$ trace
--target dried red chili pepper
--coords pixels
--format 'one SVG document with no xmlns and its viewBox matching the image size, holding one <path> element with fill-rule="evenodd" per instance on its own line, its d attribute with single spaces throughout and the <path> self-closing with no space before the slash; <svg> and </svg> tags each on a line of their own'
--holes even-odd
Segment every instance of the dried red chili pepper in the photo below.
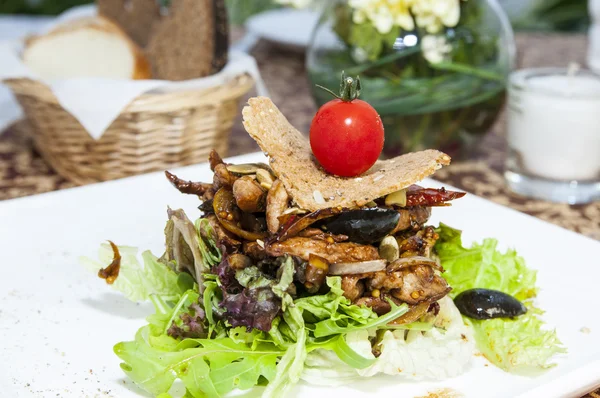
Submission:
<svg viewBox="0 0 600 398">
<path fill-rule="evenodd" d="M 460 198 L 467 194 L 464 192 L 449 191 L 444 188 L 437 189 L 427 188 L 422 188 L 418 186 L 410 186 L 406 193 L 406 207 L 417 206 L 444 206 L 449 201 Z"/>
</svg>

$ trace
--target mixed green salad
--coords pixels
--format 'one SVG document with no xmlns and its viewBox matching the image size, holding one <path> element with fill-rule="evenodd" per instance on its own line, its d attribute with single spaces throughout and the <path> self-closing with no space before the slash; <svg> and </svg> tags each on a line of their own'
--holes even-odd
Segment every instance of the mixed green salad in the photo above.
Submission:
<svg viewBox="0 0 600 398">
<path fill-rule="evenodd" d="M 248 268 L 234 276 L 244 289 L 234 298 L 225 292 L 227 285 L 235 282 L 219 276 L 223 256 L 209 224 L 200 219 L 195 223 L 194 230 L 205 267 L 217 272 L 205 272 L 202 289 L 188 272 L 176 272 L 172 264 L 168 264 L 147 251 L 142 254 L 143 264 L 138 261 L 136 249 L 122 246 L 118 248 L 121 258 L 119 275 L 112 286 L 135 302 L 151 300 L 156 312 L 147 318 L 148 324 L 140 328 L 134 340 L 115 344 L 114 351 L 122 360 L 121 369 L 138 385 L 149 393 L 162 398 L 169 397 L 169 391 L 177 378 L 185 385 L 187 397 L 221 397 L 237 389 L 243 390 L 265 385 L 264 397 L 280 397 L 301 379 L 307 360 L 316 350 L 329 351 L 340 361 L 332 360 L 331 364 L 342 368 L 364 369 L 373 365 L 376 359 L 363 356 L 349 345 L 346 337 L 353 332 L 399 328 L 387 324 L 407 312 L 407 305 L 393 306 L 390 312 L 380 317 L 368 307 L 354 306 L 343 294 L 340 277 L 327 277 L 328 293 L 293 299 L 287 292 L 293 283 L 294 264 L 291 256 L 281 260 L 279 276 L 276 280 L 261 279 L 254 270 Z M 521 373 L 549 367 L 554 354 L 566 352 L 553 330 L 546 330 L 539 316 L 542 312 L 530 300 L 536 296 L 536 272 L 527 268 L 523 259 L 511 250 L 503 254 L 497 250 L 497 240 L 488 239 L 469 248 L 464 247 L 461 240 L 461 232 L 441 223 L 436 230 L 440 237 L 435 247 L 445 271 L 444 276 L 453 288 L 451 297 L 474 287 L 499 290 L 523 300 L 530 311 L 514 319 L 501 318 L 485 320 L 464 319 L 473 329 L 477 348 L 493 363 L 507 372 Z M 237 306 L 240 323 L 261 313 L 252 307 L 271 305 L 269 299 L 272 295 L 281 298 L 282 307 L 268 332 L 244 326 L 234 326 L 223 318 L 224 307 Z M 85 260 L 97 269 L 113 261 L 113 252 L 108 244 L 100 248 L 100 263 Z M 405 327 L 426 330 L 435 326 L 425 323 Z M 343 378 L 344 383 L 360 379 L 359 373 Z M 320 380 L 324 384 L 336 384 L 333 377 L 331 382 Z M 248 321 L 260 325 L 261 318 Z"/>
</svg>

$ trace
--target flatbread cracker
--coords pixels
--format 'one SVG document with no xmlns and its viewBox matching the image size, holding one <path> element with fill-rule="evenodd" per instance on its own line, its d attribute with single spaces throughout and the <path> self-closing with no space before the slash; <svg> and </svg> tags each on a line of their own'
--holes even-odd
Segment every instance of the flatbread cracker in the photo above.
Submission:
<svg viewBox="0 0 600 398">
<path fill-rule="evenodd" d="M 373 200 L 409 186 L 431 175 L 443 166 L 450 164 L 450 156 L 436 150 L 429 150 L 407 154 L 391 159 L 377 162 L 370 170 L 358 177 L 350 178 L 339 177 L 326 173 L 318 164 L 312 154 L 309 142 L 298 130 L 293 127 L 269 98 L 258 97 L 249 99 L 247 106 L 242 110 L 245 129 L 267 155 L 272 169 L 285 186 L 288 192 L 301 208 L 311 211 L 337 206 L 348 207 L 363 206 Z"/>
</svg>

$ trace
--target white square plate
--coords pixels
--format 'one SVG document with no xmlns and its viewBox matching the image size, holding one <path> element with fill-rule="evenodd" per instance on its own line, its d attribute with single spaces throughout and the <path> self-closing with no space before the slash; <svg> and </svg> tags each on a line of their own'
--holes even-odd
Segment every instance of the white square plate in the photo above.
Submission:
<svg viewBox="0 0 600 398">
<path fill-rule="evenodd" d="M 132 339 L 152 310 L 151 305 L 130 303 L 83 267 L 77 259 L 82 255 L 95 257 L 99 244 L 110 239 L 121 245 L 132 245 L 161 255 L 163 248 L 163 231 L 167 206 L 184 208 L 192 219 L 198 216 L 197 198 L 180 194 L 166 181 L 161 172 L 131 178 L 8 201 L 0 203 L 0 245 L 2 253 L 0 267 L 0 395 L 7 397 L 139 397 L 142 393 L 126 379 L 112 350 L 114 343 Z M 449 208 L 435 209 L 432 224 L 442 221 L 464 231 L 465 243 L 491 236 L 500 240 L 502 248 L 515 247 L 532 268 L 539 270 L 538 282 L 541 289 L 537 304 L 546 311 L 544 317 L 568 348 L 568 354 L 558 358 L 558 366 L 535 378 L 515 376 L 504 372 L 476 358 L 471 369 L 460 377 L 440 382 L 405 382 L 399 377 L 377 377 L 348 386 L 331 389 L 300 385 L 292 396 L 337 396 L 352 397 L 375 393 L 393 393 L 394 397 L 422 396 L 441 389 L 450 389 L 467 397 L 577 397 L 600 385 L 600 317 L 596 306 L 600 303 L 597 295 L 600 278 L 600 243 L 474 196 L 468 195 Z M 189 179 L 210 181 L 212 177 L 207 164 L 180 169 L 180 176 Z M 234 162 L 262 161 L 261 153 L 235 158 Z M 428 180 L 427 185 L 435 187 L 441 184 Z M 588 334 L 580 332 L 585 326 L 592 331 Z"/>
</svg>

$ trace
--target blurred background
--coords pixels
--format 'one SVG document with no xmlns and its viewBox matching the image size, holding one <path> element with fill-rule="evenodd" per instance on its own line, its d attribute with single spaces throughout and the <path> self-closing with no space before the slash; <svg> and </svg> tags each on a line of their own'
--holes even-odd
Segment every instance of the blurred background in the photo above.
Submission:
<svg viewBox="0 0 600 398">
<path fill-rule="evenodd" d="M 544 31 L 581 32 L 587 29 L 589 22 L 586 0 L 499 0 L 499 2 L 506 11 L 515 30 L 532 31 Z M 58 14 L 74 6 L 92 3 L 92 0 L 0 0 L 0 14 L 54 15 Z M 235 24 L 241 24 L 249 17 L 260 12 L 283 6 L 271 0 L 227 0 L 226 2 L 229 8 L 231 21 Z"/>
</svg>

